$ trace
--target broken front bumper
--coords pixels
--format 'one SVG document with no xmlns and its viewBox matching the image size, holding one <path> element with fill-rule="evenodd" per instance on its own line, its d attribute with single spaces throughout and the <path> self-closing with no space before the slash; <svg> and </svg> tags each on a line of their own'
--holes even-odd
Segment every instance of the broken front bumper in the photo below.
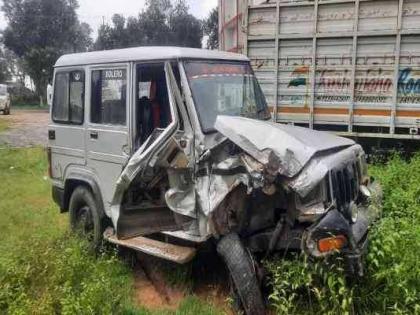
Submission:
<svg viewBox="0 0 420 315">
<path fill-rule="evenodd" d="M 342 252 L 353 253 L 362 252 L 367 243 L 366 240 L 369 227 L 373 222 L 380 215 L 382 199 L 382 193 L 380 185 L 374 182 L 367 187 L 370 196 L 366 197 L 366 201 L 357 205 L 357 215 L 354 223 L 350 222 L 341 212 L 336 209 L 331 210 L 318 221 L 305 230 L 302 239 L 302 249 L 309 254 L 313 256 L 320 257 L 331 254 L 331 252 L 323 250 L 320 246 L 320 241 L 329 238 L 333 240 L 335 236 L 345 236 L 345 241 L 342 245 Z"/>
<path fill-rule="evenodd" d="M 362 271 L 361 264 L 361 257 L 367 246 L 367 236 L 370 225 L 380 216 L 382 200 L 382 193 L 380 185 L 374 182 L 367 187 L 370 194 L 363 203 L 357 204 L 357 218 L 354 223 L 349 221 L 341 212 L 336 209 L 332 209 L 310 226 L 306 228 L 300 225 L 292 227 L 285 225 L 276 242 L 275 247 L 269 250 L 287 250 L 289 249 L 302 250 L 311 256 L 318 257 L 324 257 L 337 252 L 344 254 L 349 266 L 351 273 L 361 275 Z M 270 230 L 250 236 L 246 242 L 251 251 L 259 252 L 267 250 L 276 230 Z M 325 248 L 320 248 L 320 241 L 323 241 L 332 246 L 330 251 L 326 251 Z"/>
</svg>

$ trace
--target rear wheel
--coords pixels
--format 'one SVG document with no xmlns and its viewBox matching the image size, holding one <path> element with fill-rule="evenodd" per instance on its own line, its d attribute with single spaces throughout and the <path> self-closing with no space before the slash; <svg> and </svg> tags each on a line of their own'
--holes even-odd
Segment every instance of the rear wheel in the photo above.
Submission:
<svg viewBox="0 0 420 315">
<path fill-rule="evenodd" d="M 256 315 L 265 314 L 265 307 L 251 254 L 247 251 L 241 242 L 239 237 L 236 233 L 232 233 L 225 236 L 218 242 L 217 249 L 220 256 L 222 257 L 228 268 L 230 273 L 232 289 L 234 296 L 236 306 L 242 307 L 246 315 Z"/>
<path fill-rule="evenodd" d="M 79 186 L 74 190 L 70 199 L 69 209 L 70 219 L 70 225 L 73 232 L 77 233 L 88 240 L 89 243 L 94 250 L 98 250 L 102 244 L 104 228 L 103 219 L 99 206 L 91 192 L 87 187 Z"/>
</svg>

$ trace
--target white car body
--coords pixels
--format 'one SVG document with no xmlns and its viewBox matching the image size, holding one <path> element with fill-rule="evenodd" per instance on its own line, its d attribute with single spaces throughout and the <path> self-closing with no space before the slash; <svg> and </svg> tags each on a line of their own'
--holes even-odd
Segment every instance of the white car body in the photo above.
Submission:
<svg viewBox="0 0 420 315">
<path fill-rule="evenodd" d="M 10 96 L 8 92 L 7 91 L 7 85 L 1 84 L 0 85 L 0 111 L 4 113 L 5 115 L 10 113 Z"/>
</svg>

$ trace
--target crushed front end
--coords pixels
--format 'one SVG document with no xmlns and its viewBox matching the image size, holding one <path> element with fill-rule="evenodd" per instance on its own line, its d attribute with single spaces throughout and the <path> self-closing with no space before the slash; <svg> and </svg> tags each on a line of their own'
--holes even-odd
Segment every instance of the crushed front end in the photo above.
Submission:
<svg viewBox="0 0 420 315">
<path fill-rule="evenodd" d="M 349 272 L 360 276 L 363 272 L 361 258 L 367 244 L 369 226 L 380 215 L 381 195 L 380 185 L 368 176 L 365 155 L 361 147 L 350 140 L 336 137 L 332 135 L 310 131 L 305 129 L 262 122 L 257 122 L 253 129 L 250 124 L 255 122 L 242 118 L 219 117 L 215 127 L 229 139 L 217 149 L 212 151 L 212 164 L 207 171 L 202 173 L 209 185 L 202 192 L 203 196 L 211 191 L 206 202 L 212 235 L 220 236 L 225 235 L 233 231 L 239 234 L 245 244 L 252 252 L 266 255 L 279 250 L 301 250 L 314 257 L 323 257 L 340 252 L 346 259 Z M 280 139 L 272 145 L 275 138 Z"/>
</svg>

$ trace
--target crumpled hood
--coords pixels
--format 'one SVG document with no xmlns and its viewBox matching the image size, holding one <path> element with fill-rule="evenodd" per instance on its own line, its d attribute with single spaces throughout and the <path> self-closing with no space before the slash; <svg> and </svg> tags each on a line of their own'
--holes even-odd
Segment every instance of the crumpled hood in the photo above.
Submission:
<svg viewBox="0 0 420 315">
<path fill-rule="evenodd" d="M 339 137 L 329 133 L 325 132 L 316 131 L 305 128 L 246 118 L 242 117 L 218 116 L 214 128 L 259 162 L 264 165 L 270 173 L 276 173 L 291 178 L 298 174 L 315 154 L 325 151 L 335 149 L 342 149 L 354 145 L 355 141 L 345 138 Z"/>
</svg>

